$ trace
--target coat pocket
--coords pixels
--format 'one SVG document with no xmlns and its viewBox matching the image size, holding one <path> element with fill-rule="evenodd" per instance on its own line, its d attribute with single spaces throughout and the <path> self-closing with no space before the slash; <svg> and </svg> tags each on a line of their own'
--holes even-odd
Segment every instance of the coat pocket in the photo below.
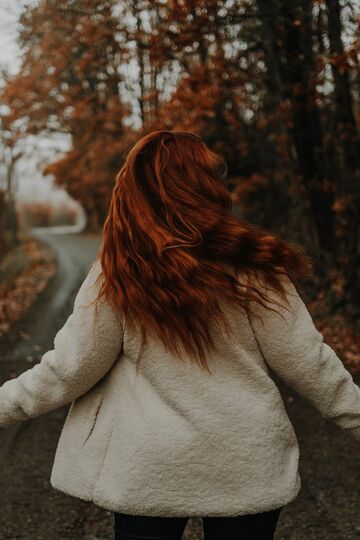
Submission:
<svg viewBox="0 0 360 540">
<path fill-rule="evenodd" d="M 103 393 L 98 393 L 97 400 L 93 403 L 88 415 L 86 425 L 86 431 L 85 429 L 83 440 L 80 447 L 83 447 L 89 439 L 95 427 L 96 422 L 98 414 L 100 410 L 103 400 Z"/>
<path fill-rule="evenodd" d="M 72 402 L 67 415 L 63 429 L 66 433 L 68 441 L 68 445 L 75 451 L 83 447 L 90 437 L 94 429 L 98 414 L 102 405 L 104 394 L 104 387 L 103 382 L 97 383 L 92 389 Z"/>
</svg>

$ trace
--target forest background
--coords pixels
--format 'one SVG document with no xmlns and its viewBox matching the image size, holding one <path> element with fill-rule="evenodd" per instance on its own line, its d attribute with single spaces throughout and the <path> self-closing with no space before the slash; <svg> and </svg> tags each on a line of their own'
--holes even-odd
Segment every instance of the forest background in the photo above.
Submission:
<svg viewBox="0 0 360 540">
<path fill-rule="evenodd" d="M 127 149 L 143 134 L 154 129 L 181 129 L 198 134 L 213 149 L 225 157 L 229 168 L 226 184 L 243 217 L 301 246 L 314 259 L 316 276 L 312 292 L 322 295 L 330 314 L 342 313 L 355 333 L 359 331 L 360 291 L 360 125 L 360 4 L 356 0 L 154 0 L 41 0 L 24 7 L 19 20 L 20 69 L 14 74 L 3 70 L 1 75 L 0 144 L 4 187 L 0 191 L 0 253 L 5 254 L 17 241 L 16 193 L 13 187 L 14 173 L 24 139 L 63 136 L 68 142 L 67 150 L 45 164 L 43 174 L 52 176 L 85 209 L 88 230 L 101 230 L 106 214 L 116 175 Z"/>
</svg>

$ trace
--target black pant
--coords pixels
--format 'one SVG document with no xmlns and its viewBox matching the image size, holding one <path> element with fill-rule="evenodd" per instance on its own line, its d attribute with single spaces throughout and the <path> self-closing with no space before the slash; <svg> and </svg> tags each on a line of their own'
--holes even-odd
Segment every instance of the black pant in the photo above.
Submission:
<svg viewBox="0 0 360 540">
<path fill-rule="evenodd" d="M 202 517 L 204 536 L 204 540 L 272 540 L 282 507 L 277 509 L 261 513 L 244 515 L 232 517 Z M 188 517 L 159 517 L 132 515 L 120 513 L 114 513 L 114 522 L 115 540 L 181 540 L 183 533 L 188 521 Z"/>
</svg>

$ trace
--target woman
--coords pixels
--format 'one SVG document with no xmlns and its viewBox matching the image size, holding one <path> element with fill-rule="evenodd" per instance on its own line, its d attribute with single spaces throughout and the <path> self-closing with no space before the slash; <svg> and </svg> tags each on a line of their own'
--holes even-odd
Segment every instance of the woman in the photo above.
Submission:
<svg viewBox="0 0 360 540">
<path fill-rule="evenodd" d="M 189 133 L 159 130 L 146 135 L 131 148 L 117 177 L 103 233 L 102 246 L 76 296 L 72 313 L 54 338 L 54 348 L 45 353 L 38 364 L 0 387 L 0 427 L 6 427 L 72 402 L 58 443 L 50 481 L 54 488 L 114 512 L 115 539 L 180 539 L 189 516 L 202 516 L 205 540 L 272 539 L 282 507 L 297 497 L 301 484 L 298 469 L 299 450 L 296 436 L 271 373 L 273 371 L 355 439 L 360 440 L 360 390 L 333 350 L 324 342 L 298 292 L 298 278 L 310 275 L 311 262 L 300 249 L 253 225 L 231 216 L 231 198 L 221 181 L 225 163 L 197 137 Z"/>
</svg>

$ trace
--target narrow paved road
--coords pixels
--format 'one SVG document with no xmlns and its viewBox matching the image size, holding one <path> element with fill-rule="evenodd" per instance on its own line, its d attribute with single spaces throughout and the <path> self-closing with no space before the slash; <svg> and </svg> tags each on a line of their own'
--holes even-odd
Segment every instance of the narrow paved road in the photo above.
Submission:
<svg viewBox="0 0 360 540">
<path fill-rule="evenodd" d="M 66 406 L 43 416 L 10 427 L 0 432 L 0 540 L 49 540 L 107 540 L 112 538 L 112 513 L 54 490 L 49 483 L 51 468 L 58 438 L 68 407 Z M 360 469 L 359 446 L 336 427 L 323 419 L 312 407 L 279 381 L 280 388 L 299 439 L 301 452 L 300 465 L 302 489 L 298 497 L 282 511 L 275 540 L 354 540 L 360 537 Z M 47 289 L 32 308 L 27 317 L 14 328 L 9 339 L 0 343 L 0 383 L 34 365 L 48 349 L 52 348 L 55 334 L 65 321 L 72 308 L 74 297 L 99 247 L 100 237 L 79 234 L 51 234 L 41 235 L 55 248 L 58 259 L 58 272 Z M 183 540 L 201 540 L 201 520 L 190 519 Z"/>
</svg>

